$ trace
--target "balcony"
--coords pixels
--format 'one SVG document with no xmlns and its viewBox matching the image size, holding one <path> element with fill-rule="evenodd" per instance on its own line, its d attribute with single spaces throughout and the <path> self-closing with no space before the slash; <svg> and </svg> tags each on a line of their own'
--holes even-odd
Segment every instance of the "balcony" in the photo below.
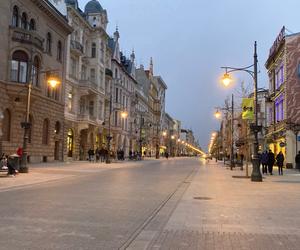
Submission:
<svg viewBox="0 0 300 250">
<path fill-rule="evenodd" d="M 94 94 L 98 94 L 99 90 L 97 84 L 92 81 L 88 78 L 86 79 L 81 79 L 79 82 L 79 86 L 84 96 L 85 95 Z"/>
<path fill-rule="evenodd" d="M 278 132 L 286 129 L 286 126 L 287 120 L 283 120 L 281 121 L 276 123 L 269 126 L 266 131 L 266 134 L 276 133 Z"/>
<path fill-rule="evenodd" d="M 93 115 L 88 114 L 90 113 L 86 113 L 82 114 L 79 114 L 78 117 L 78 121 L 81 122 L 85 122 L 95 124 L 96 122 L 96 117 Z"/>
<path fill-rule="evenodd" d="M 75 40 L 71 40 L 70 47 L 72 52 L 79 56 L 83 55 L 83 45 L 77 41 Z"/>
<path fill-rule="evenodd" d="M 32 45 L 39 49 L 43 51 L 44 49 L 43 42 L 44 44 L 44 38 L 39 35 L 38 34 L 36 31 L 31 31 L 22 29 L 17 27 L 12 27 L 12 26 L 10 27 L 11 31 L 11 39 L 14 41 L 26 44 Z"/>
</svg>

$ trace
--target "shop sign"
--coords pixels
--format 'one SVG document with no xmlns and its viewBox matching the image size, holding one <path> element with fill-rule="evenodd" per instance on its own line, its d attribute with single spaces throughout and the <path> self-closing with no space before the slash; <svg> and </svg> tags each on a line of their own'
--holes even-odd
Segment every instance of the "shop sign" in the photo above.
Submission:
<svg viewBox="0 0 300 250">
<path fill-rule="evenodd" d="M 286 145 L 286 143 L 284 142 L 280 142 L 279 146 L 281 147 L 285 147 Z"/>
<path fill-rule="evenodd" d="M 285 37 L 285 27 L 284 25 L 280 32 L 273 44 L 271 48 L 270 47 L 269 56 L 270 58 L 278 48 L 281 42 Z"/>
<path fill-rule="evenodd" d="M 253 98 L 243 98 L 242 103 L 242 119 L 245 120 L 253 120 L 254 118 L 254 103 Z"/>
</svg>

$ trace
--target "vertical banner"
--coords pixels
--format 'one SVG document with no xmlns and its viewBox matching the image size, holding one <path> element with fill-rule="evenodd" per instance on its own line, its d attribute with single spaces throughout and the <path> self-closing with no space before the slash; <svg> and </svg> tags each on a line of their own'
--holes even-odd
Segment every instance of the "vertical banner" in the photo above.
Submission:
<svg viewBox="0 0 300 250">
<path fill-rule="evenodd" d="M 243 98 L 242 103 L 242 119 L 247 120 L 254 120 L 254 102 L 253 98 Z"/>
</svg>

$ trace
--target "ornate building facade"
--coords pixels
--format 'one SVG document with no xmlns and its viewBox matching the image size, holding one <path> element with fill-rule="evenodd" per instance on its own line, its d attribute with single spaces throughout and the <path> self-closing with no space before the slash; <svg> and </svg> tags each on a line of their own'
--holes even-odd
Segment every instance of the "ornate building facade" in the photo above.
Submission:
<svg viewBox="0 0 300 250">
<path fill-rule="evenodd" d="M 0 151 L 6 154 L 16 153 L 17 148 L 23 146 L 24 130 L 20 124 L 29 124 L 27 136 L 27 162 L 45 162 L 55 160 L 63 160 L 64 116 L 64 110 L 65 66 L 66 51 L 67 45 L 65 41 L 72 30 L 65 17 L 55 7 L 55 2 L 43 0 L 16 0 L 12 1 L 4 0 L 0 2 L 1 25 L 0 50 L 1 59 L 0 64 L 0 103 L 2 135 L 0 139 Z M 49 83 L 49 78 L 55 76 L 60 81 L 59 85 L 52 89 Z M 27 106 L 29 112 L 25 111 Z"/>
</svg>

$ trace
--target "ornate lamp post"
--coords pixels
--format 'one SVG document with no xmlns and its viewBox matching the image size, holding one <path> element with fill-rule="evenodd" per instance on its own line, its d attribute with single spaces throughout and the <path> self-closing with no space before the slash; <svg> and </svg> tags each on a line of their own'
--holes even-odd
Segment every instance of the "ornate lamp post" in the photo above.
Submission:
<svg viewBox="0 0 300 250">
<path fill-rule="evenodd" d="M 226 70 L 222 80 L 225 86 L 227 86 L 230 84 L 231 80 L 229 73 L 237 71 L 242 71 L 246 72 L 251 75 L 254 81 L 254 104 L 255 108 L 254 110 L 255 114 L 254 119 L 254 125 L 251 126 L 254 136 L 253 152 L 253 156 L 252 160 L 253 168 L 251 176 L 251 181 L 260 182 L 262 181 L 262 176 L 260 170 L 258 152 L 258 133 L 260 130 L 260 126 L 258 126 L 258 114 L 257 110 L 258 104 L 257 95 L 258 83 L 258 79 L 257 74 L 258 76 L 257 66 L 258 62 L 257 55 L 257 43 L 255 40 L 254 47 L 254 62 L 252 65 L 245 67 L 241 68 L 227 67 L 221 67 Z M 252 68 L 253 66 L 253 70 L 249 70 Z"/>
<path fill-rule="evenodd" d="M 28 152 L 27 151 L 27 147 L 29 136 L 29 130 L 31 126 L 30 121 L 29 123 L 30 107 L 31 101 L 32 81 L 32 75 L 31 77 L 29 73 L 29 81 L 27 85 L 28 89 L 27 90 L 27 99 L 26 112 L 25 121 L 21 123 L 21 127 L 24 129 L 23 146 L 22 148 L 23 150 L 20 167 L 20 173 L 28 173 L 29 170 L 27 164 L 27 156 Z M 54 89 L 60 84 L 60 80 L 57 76 L 53 75 L 51 75 L 52 73 L 53 72 L 58 70 L 49 70 L 51 71 L 47 71 L 39 72 L 40 73 L 46 73 L 46 75 L 49 75 L 47 80 L 47 84 L 53 89 Z"/>
</svg>

